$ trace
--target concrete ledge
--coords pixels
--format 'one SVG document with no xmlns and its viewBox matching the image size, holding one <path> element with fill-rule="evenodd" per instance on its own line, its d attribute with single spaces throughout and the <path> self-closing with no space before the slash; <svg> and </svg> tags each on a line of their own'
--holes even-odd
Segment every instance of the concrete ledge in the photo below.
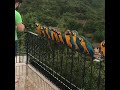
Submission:
<svg viewBox="0 0 120 90">
<path fill-rule="evenodd" d="M 30 65 L 28 63 L 28 65 L 35 73 L 39 75 L 39 77 L 43 79 L 43 81 L 50 85 L 54 90 L 61 90 L 52 83 L 45 77 L 43 75 Z"/>
<path fill-rule="evenodd" d="M 15 83 L 15 90 L 61 90 L 51 82 L 38 71 L 33 67 L 29 64 L 26 65 L 26 63 L 15 63 L 15 79 L 19 81 Z"/>
</svg>

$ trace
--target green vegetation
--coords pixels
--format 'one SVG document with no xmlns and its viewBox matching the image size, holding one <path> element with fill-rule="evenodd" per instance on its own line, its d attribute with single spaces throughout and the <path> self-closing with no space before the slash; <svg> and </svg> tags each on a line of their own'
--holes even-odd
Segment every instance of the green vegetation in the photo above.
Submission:
<svg viewBox="0 0 120 90">
<path fill-rule="evenodd" d="M 35 31 L 34 22 L 37 21 L 44 25 L 60 28 L 61 31 L 64 31 L 65 29 L 76 30 L 79 32 L 79 35 L 83 34 L 91 40 L 93 42 L 101 42 L 101 40 L 105 39 L 105 0 L 24 0 L 21 6 L 20 11 L 21 13 L 23 18 L 23 22 L 24 22 L 28 31 L 28 29 L 34 32 Z M 92 36 L 92 37 L 89 38 L 89 36 Z M 87 35 L 88 33 L 89 35 L 88 37 Z"/>
</svg>

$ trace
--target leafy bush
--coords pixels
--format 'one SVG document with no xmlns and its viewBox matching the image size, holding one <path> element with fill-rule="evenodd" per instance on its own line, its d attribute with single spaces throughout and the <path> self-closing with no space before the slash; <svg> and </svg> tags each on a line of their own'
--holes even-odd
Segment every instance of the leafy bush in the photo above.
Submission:
<svg viewBox="0 0 120 90">
<path fill-rule="evenodd" d="M 104 31 L 99 30 L 95 32 L 94 36 L 94 40 L 98 42 L 100 42 L 104 40 L 105 38 L 105 31 Z"/>
</svg>

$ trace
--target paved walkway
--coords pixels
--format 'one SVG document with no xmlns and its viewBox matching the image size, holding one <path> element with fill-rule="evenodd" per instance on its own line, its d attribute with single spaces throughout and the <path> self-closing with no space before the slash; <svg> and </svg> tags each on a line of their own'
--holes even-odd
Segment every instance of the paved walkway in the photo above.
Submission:
<svg viewBox="0 0 120 90">
<path fill-rule="evenodd" d="M 15 85 L 15 90 L 61 90 L 59 89 L 52 83 L 35 69 L 30 65 L 26 65 L 25 63 L 15 63 L 15 80 L 16 78 Z"/>
</svg>

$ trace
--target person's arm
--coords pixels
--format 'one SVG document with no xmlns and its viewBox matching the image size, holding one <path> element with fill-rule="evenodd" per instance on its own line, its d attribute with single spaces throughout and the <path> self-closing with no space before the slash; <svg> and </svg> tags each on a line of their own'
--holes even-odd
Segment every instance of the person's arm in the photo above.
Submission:
<svg viewBox="0 0 120 90">
<path fill-rule="evenodd" d="M 25 28 L 24 24 L 20 23 L 18 24 L 17 25 L 17 30 L 21 32 L 23 32 Z"/>
<path fill-rule="evenodd" d="M 25 28 L 24 24 L 22 23 L 22 19 L 20 14 L 18 14 L 20 13 L 16 11 L 15 14 L 16 15 L 15 18 L 16 23 L 15 21 L 17 29 L 17 30 L 21 32 L 23 32 Z"/>
</svg>

